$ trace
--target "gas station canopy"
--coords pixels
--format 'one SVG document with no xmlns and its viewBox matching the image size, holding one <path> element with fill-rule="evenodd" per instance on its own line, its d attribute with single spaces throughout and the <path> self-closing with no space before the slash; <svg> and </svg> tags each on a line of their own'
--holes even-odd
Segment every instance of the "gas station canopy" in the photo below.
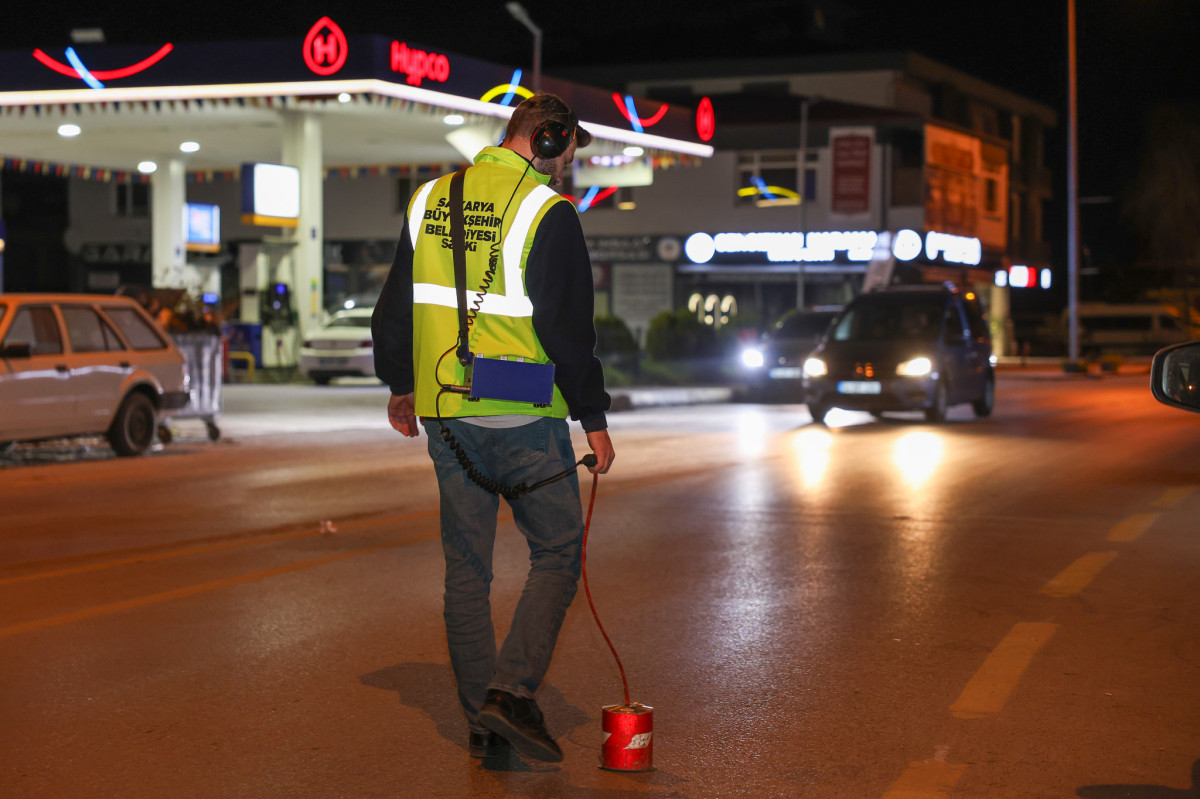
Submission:
<svg viewBox="0 0 1200 799">
<path fill-rule="evenodd" d="M 182 141 L 204 142 L 199 150 L 184 156 L 187 170 L 235 169 L 243 162 L 279 160 L 282 112 L 317 112 L 321 120 L 324 164 L 330 167 L 398 163 L 440 163 L 465 159 L 447 139 L 448 124 L 489 135 L 500 129 L 512 110 L 534 87 L 523 85 L 521 71 L 399 40 L 375 36 L 347 37 L 332 19 L 324 17 L 303 36 L 270 41 L 210 43 L 158 43 L 143 47 L 88 45 L 57 51 L 8 52 L 0 54 L 0 156 L 131 173 L 145 160 L 179 158 Z M 711 117 L 685 109 L 543 77 L 541 89 L 561 95 L 596 139 L 588 155 L 618 154 L 629 145 L 641 146 L 648 157 L 711 156 Z M 57 132 L 60 125 L 76 125 L 81 132 L 69 137 Z"/>
</svg>

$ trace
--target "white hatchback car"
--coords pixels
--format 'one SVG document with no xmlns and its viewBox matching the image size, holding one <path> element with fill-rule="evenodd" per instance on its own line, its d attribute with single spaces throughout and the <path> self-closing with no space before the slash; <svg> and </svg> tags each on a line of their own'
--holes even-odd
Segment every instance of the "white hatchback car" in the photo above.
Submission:
<svg viewBox="0 0 1200 799">
<path fill-rule="evenodd" d="M 161 414 L 184 407 L 190 398 L 185 359 L 172 340 L 138 303 L 126 296 L 0 293 L 0 443 L 86 435 L 106 435 L 114 451 L 121 455 L 138 455 L 152 444 Z"/>
<path fill-rule="evenodd" d="M 305 338 L 300 351 L 300 371 L 319 385 L 327 385 L 334 377 L 371 377 L 375 376 L 371 322 L 373 307 L 351 309 L 337 312 L 323 329 Z"/>
</svg>

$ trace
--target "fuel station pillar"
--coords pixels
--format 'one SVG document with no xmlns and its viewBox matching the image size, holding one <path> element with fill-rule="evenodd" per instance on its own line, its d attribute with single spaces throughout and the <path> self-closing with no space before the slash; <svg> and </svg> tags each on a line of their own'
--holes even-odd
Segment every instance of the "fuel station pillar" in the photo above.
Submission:
<svg viewBox="0 0 1200 799">
<path fill-rule="evenodd" d="M 179 159 L 169 159 L 154 172 L 151 178 L 151 256 L 152 273 L 151 281 L 154 288 L 185 288 L 185 270 L 186 264 L 183 220 L 186 192 L 185 163 Z"/>
<path fill-rule="evenodd" d="M 297 227 L 292 231 L 296 246 L 291 250 L 293 307 L 296 312 L 299 338 L 320 327 L 324 320 L 323 297 L 324 246 L 323 223 L 323 177 L 322 126 L 320 116 L 311 112 L 284 111 L 283 116 L 282 164 L 300 168 L 300 213 Z"/>
</svg>

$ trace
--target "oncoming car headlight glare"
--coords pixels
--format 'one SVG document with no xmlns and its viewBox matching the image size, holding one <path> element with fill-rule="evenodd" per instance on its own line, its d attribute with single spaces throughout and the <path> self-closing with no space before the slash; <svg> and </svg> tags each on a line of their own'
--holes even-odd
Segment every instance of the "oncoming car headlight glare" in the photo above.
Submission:
<svg viewBox="0 0 1200 799">
<path fill-rule="evenodd" d="M 753 348 L 747 348 L 741 352 L 741 360 L 744 366 L 752 369 L 761 368 L 764 363 L 764 357 L 761 350 Z"/>
<path fill-rule="evenodd" d="M 921 356 L 901 363 L 897 367 L 897 374 L 901 376 L 916 377 L 928 375 L 932 370 L 933 363 L 929 358 Z"/>
<path fill-rule="evenodd" d="M 826 375 L 828 371 L 827 367 L 824 361 L 819 358 L 811 357 L 804 362 L 803 371 L 804 376 L 809 377 L 821 377 Z"/>
</svg>

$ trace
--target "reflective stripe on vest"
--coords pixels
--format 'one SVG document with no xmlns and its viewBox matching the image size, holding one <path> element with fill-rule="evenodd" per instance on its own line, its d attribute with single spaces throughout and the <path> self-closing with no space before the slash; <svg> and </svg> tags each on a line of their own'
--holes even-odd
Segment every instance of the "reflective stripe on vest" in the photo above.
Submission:
<svg viewBox="0 0 1200 799">
<path fill-rule="evenodd" d="M 511 226 L 502 239 L 504 293 L 489 291 L 484 297 L 478 313 L 517 317 L 531 317 L 533 311 L 531 302 L 526 295 L 522 274 L 522 257 L 526 240 L 534 219 L 545 203 L 558 194 L 546 185 L 539 185 L 526 196 L 517 210 Z M 413 283 L 413 300 L 415 304 L 429 304 L 457 308 L 457 295 L 454 287 L 427 283 Z M 428 197 L 435 181 L 430 181 L 421 188 L 413 202 L 409 220 L 410 238 L 415 253 Z M 473 308 L 475 299 L 468 295 L 468 305 Z M 475 290 L 468 287 L 469 294 Z"/>
</svg>

